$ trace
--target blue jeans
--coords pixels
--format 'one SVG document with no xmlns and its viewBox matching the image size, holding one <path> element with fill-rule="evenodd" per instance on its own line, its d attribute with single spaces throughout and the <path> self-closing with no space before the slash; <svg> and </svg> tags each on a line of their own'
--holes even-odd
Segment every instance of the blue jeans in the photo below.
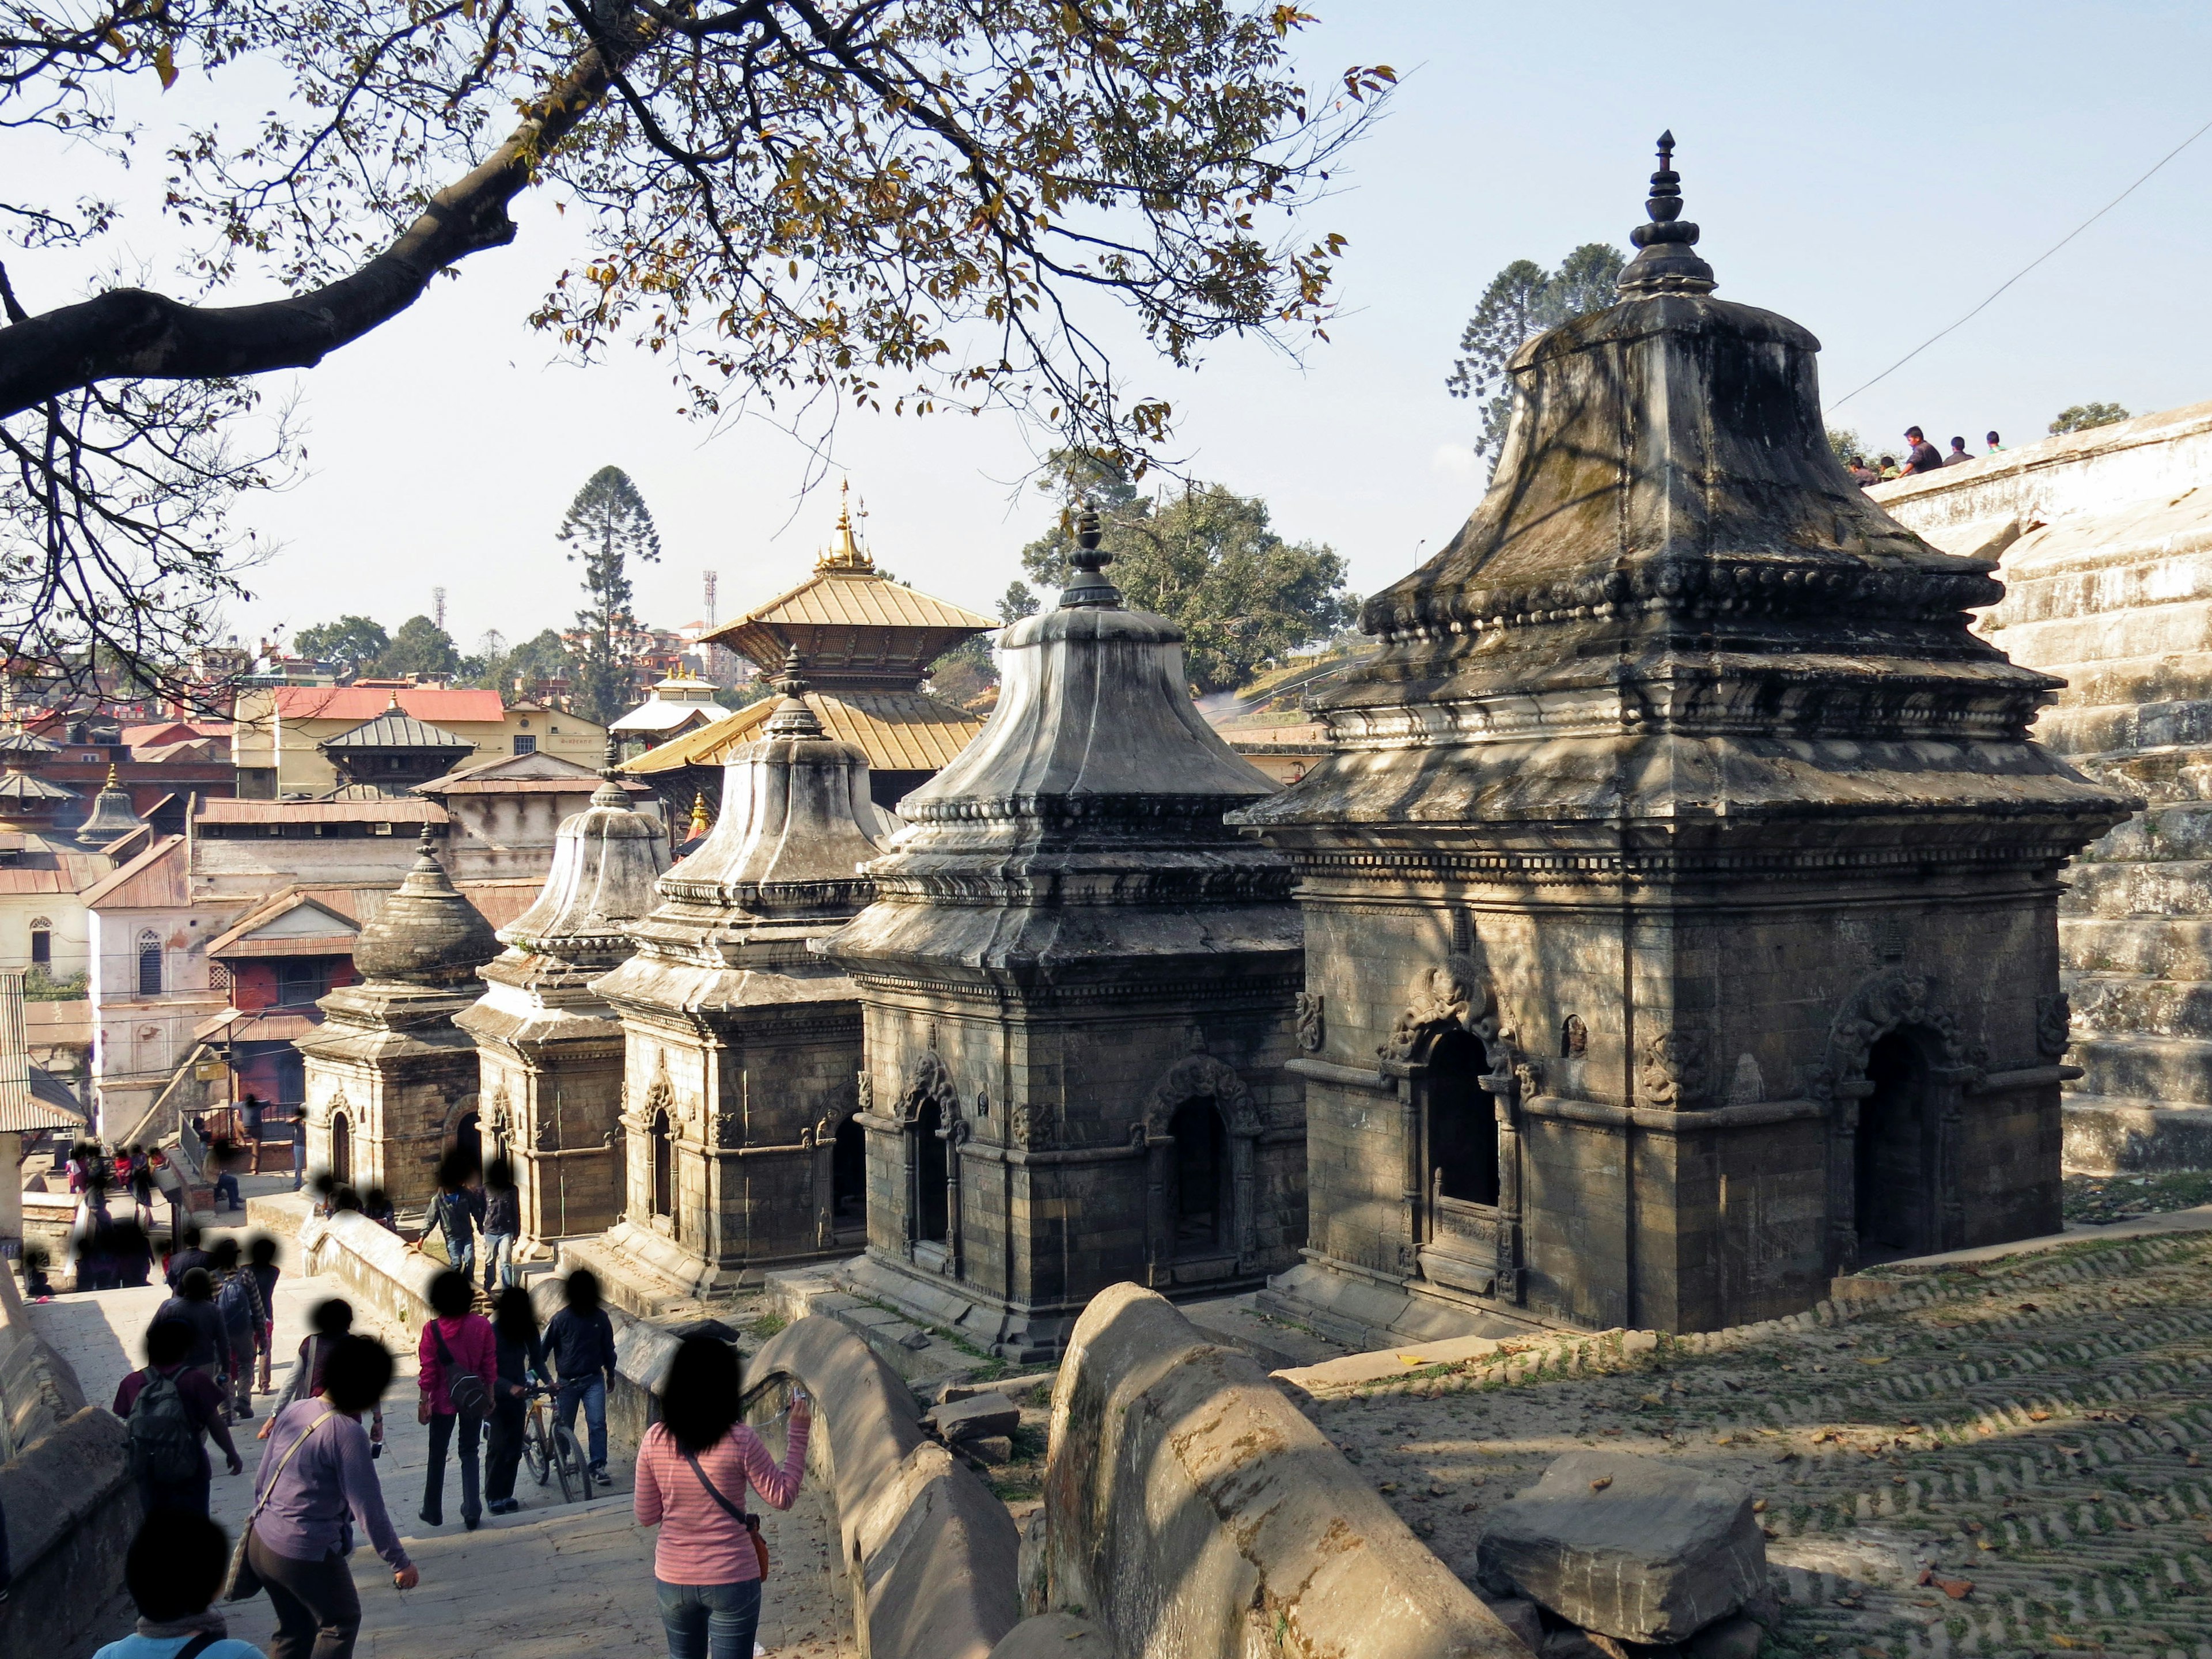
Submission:
<svg viewBox="0 0 2212 1659">
<path fill-rule="evenodd" d="M 233 1173 L 226 1171 L 218 1173 L 214 1186 L 214 1200 L 219 1208 L 226 1203 L 234 1209 L 243 1208 L 243 1203 L 237 1176 Z"/>
<path fill-rule="evenodd" d="M 607 1461 L 606 1391 L 604 1373 L 595 1372 L 586 1377 L 573 1380 L 563 1379 L 559 1384 L 555 1404 L 555 1421 L 574 1432 L 574 1418 L 577 1401 L 582 1402 L 588 1433 L 587 1463 L 592 1469 L 605 1468 Z"/>
<path fill-rule="evenodd" d="M 671 1659 L 752 1659 L 762 1596 L 762 1584 L 757 1579 L 719 1585 L 677 1585 L 656 1580 L 656 1589 Z"/>
<path fill-rule="evenodd" d="M 516 1236 L 511 1233 L 489 1232 L 483 1236 L 482 1256 L 484 1275 L 484 1288 L 489 1291 L 495 1288 L 494 1280 L 496 1276 L 497 1288 L 505 1288 L 514 1283 L 513 1261 Z"/>
</svg>

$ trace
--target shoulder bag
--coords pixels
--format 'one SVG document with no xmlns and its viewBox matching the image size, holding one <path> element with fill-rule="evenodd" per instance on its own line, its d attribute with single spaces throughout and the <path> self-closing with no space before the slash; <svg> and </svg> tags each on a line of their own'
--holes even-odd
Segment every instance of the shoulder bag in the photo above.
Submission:
<svg viewBox="0 0 2212 1659">
<path fill-rule="evenodd" d="M 252 1536 L 254 1522 L 268 1503 L 286 1466 L 316 1431 L 339 1413 L 328 1410 L 288 1448 L 245 1524 L 234 1549 L 229 1566 L 219 1594 L 220 1599 L 228 1601 L 245 1600 L 258 1595 L 264 1586 L 248 1560 L 248 1546 Z"/>
<path fill-rule="evenodd" d="M 730 1501 L 714 1484 L 703 1469 L 696 1455 L 679 1449 L 679 1452 L 713 1501 L 747 1531 L 756 1553 L 760 1577 L 764 1582 L 769 1575 L 770 1559 L 767 1545 L 761 1534 L 759 1517 L 742 1510 Z"/>
<path fill-rule="evenodd" d="M 490 1394 L 483 1378 L 474 1371 L 459 1370 L 434 1317 L 429 1326 L 440 1358 L 441 1372 L 448 1398 L 459 1414 L 480 1418 L 489 1413 L 492 1402 Z"/>
</svg>

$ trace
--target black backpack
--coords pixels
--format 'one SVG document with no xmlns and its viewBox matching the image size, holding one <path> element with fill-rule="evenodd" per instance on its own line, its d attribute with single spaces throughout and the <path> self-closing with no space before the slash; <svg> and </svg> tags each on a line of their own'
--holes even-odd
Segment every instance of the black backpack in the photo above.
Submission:
<svg viewBox="0 0 2212 1659">
<path fill-rule="evenodd" d="M 198 1480 L 204 1468 L 198 1430 L 192 1422 L 176 1378 L 151 1370 L 131 1408 L 127 1425 L 135 1474 L 160 1483 L 181 1483 Z"/>
</svg>

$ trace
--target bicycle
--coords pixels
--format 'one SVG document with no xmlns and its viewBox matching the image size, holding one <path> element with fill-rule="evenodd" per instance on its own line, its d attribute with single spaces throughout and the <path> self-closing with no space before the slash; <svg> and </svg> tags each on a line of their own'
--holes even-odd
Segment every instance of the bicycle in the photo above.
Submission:
<svg viewBox="0 0 2212 1659">
<path fill-rule="evenodd" d="M 523 1462 L 538 1484 L 543 1486 L 557 1475 L 563 1502 L 575 1502 L 580 1495 L 591 1495 L 591 1482 L 580 1449 L 568 1425 L 550 1421 L 545 1406 L 550 1391 L 542 1386 L 531 1386 L 522 1447 Z"/>
</svg>

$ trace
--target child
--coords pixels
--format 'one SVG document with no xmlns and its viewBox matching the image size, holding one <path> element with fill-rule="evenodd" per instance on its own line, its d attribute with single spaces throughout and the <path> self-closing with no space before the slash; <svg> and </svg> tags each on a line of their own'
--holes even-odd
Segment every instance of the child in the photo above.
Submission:
<svg viewBox="0 0 2212 1659">
<path fill-rule="evenodd" d="M 125 1565 L 125 1581 L 139 1613 L 133 1634 L 100 1648 L 94 1659 L 266 1659 L 260 1650 L 247 1642 L 228 1637 L 225 1618 L 211 1606 L 228 1570 L 230 1547 L 222 1528 L 204 1515 L 167 1509 L 147 1517 L 130 1547 Z"/>
</svg>

